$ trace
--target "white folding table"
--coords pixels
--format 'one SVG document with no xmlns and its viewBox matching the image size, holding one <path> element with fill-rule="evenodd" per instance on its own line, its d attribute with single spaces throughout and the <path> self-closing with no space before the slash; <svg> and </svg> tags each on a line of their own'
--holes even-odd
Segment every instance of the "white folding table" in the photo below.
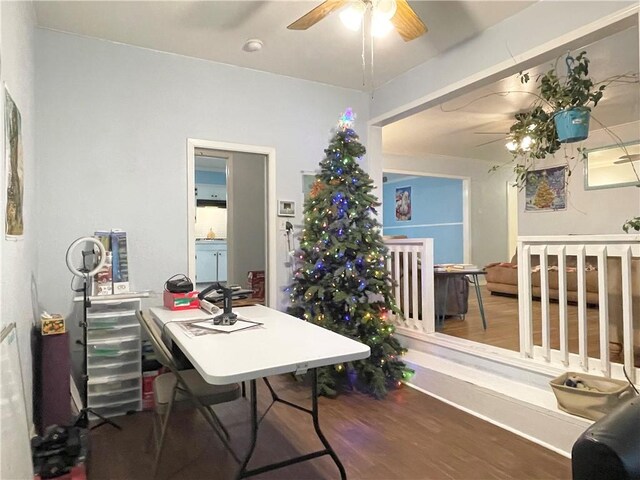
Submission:
<svg viewBox="0 0 640 480">
<path fill-rule="evenodd" d="M 254 306 L 234 308 L 239 317 L 262 324 L 251 328 L 230 333 L 215 333 L 190 337 L 179 323 L 193 320 L 213 318 L 208 314 L 200 310 L 172 311 L 161 307 L 150 309 L 150 314 L 166 334 L 182 351 L 209 384 L 220 385 L 245 381 L 250 381 L 250 394 L 252 433 L 251 445 L 244 459 L 240 461 L 241 466 L 236 478 L 244 478 L 329 454 L 337 466 L 342 479 L 346 479 L 345 468 L 319 428 L 317 392 L 317 368 L 344 362 L 364 359 L 370 356 L 370 348 L 366 345 L 315 325 L 270 308 L 258 305 Z M 259 425 L 263 417 L 258 420 L 257 407 L 257 386 L 255 381 L 259 378 L 263 378 L 272 396 L 272 403 L 279 402 L 309 413 L 312 417 L 315 430 L 325 449 L 283 461 L 248 470 L 247 466 L 256 446 Z M 312 373 L 312 409 L 306 408 L 279 398 L 266 377 L 273 375 L 292 372 L 302 373 L 308 370 Z"/>
</svg>

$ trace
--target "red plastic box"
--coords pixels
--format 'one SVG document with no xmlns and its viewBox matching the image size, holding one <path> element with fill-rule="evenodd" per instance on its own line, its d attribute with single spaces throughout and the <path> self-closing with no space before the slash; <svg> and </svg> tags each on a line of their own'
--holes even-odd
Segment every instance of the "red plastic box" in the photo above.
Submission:
<svg viewBox="0 0 640 480">
<path fill-rule="evenodd" d="M 200 293 L 197 291 L 186 293 L 172 293 L 166 290 L 165 289 L 163 297 L 165 307 L 171 310 L 180 310 L 195 309 L 199 308 L 199 300 L 196 296 Z"/>
<path fill-rule="evenodd" d="M 153 410 L 155 406 L 153 387 L 153 383 L 156 377 L 161 374 L 163 369 L 157 369 L 159 370 L 147 371 L 142 373 L 142 402 L 143 410 Z"/>
</svg>

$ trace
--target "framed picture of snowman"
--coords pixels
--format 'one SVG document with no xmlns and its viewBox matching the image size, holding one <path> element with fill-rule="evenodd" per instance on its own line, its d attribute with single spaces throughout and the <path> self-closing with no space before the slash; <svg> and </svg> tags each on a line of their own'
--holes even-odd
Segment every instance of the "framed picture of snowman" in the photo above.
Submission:
<svg viewBox="0 0 640 480">
<path fill-rule="evenodd" d="M 395 215 L 396 221 L 410 221 L 412 209 L 411 208 L 411 187 L 407 186 L 408 187 L 400 187 L 396 188 L 395 201 Z"/>
</svg>

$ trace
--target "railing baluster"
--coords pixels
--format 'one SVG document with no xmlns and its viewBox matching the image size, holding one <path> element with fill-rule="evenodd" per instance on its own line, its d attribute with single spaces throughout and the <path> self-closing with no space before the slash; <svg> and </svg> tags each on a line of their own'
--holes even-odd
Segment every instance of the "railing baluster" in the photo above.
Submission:
<svg viewBox="0 0 640 480">
<path fill-rule="evenodd" d="M 404 314 L 404 310 L 402 309 L 400 295 L 400 279 L 401 281 L 400 272 L 400 256 L 398 248 L 399 247 L 394 245 L 393 253 L 394 271 L 393 275 L 394 285 L 394 297 L 397 305 Z"/>
<path fill-rule="evenodd" d="M 600 354 L 600 367 L 604 375 L 608 377 L 611 375 L 611 370 L 609 348 L 609 326 L 608 303 L 607 261 L 607 246 L 601 246 L 597 256 L 599 303 L 599 332 Z"/>
<path fill-rule="evenodd" d="M 409 262 L 407 246 L 402 246 L 402 259 L 403 273 L 402 277 L 403 283 L 403 289 L 402 310 L 405 315 L 405 320 L 408 316 L 409 310 Z"/>
<path fill-rule="evenodd" d="M 434 269 L 433 246 L 433 239 L 424 239 L 422 243 L 421 271 L 422 291 L 421 289 L 422 299 L 422 319 L 423 328 L 426 333 L 435 333 L 435 305 L 434 282 Z"/>
<path fill-rule="evenodd" d="M 623 338 L 624 364 L 628 374 L 632 382 L 636 382 L 636 374 L 634 366 L 634 342 L 633 319 L 633 302 L 631 286 L 632 277 L 631 264 L 631 250 L 629 246 L 621 257 L 622 289 L 623 323 Z"/>
<path fill-rule="evenodd" d="M 548 269 L 548 255 L 547 246 L 544 246 L 540 254 L 540 272 L 541 308 L 541 343 L 543 352 L 543 356 L 546 362 L 550 362 L 550 330 L 549 325 L 550 321 L 549 316 L 549 292 Z"/>
<path fill-rule="evenodd" d="M 418 250 L 415 246 L 411 248 L 411 259 L 412 261 L 411 266 L 412 266 L 411 270 L 412 274 L 411 276 L 412 294 L 411 298 L 412 302 L 412 326 L 417 329 L 418 325 L 420 316 L 419 308 L 418 285 L 419 274 L 418 261 Z"/>
<path fill-rule="evenodd" d="M 588 349 L 587 318 L 586 305 L 586 290 L 585 261 L 585 246 L 581 244 L 578 248 L 577 263 L 577 271 L 578 315 L 579 356 L 581 366 L 585 372 L 589 370 Z"/>
<path fill-rule="evenodd" d="M 530 260 L 531 249 L 529 245 L 525 245 L 518 241 L 518 271 L 519 293 L 518 297 L 519 301 L 519 323 L 520 345 L 520 352 L 523 357 L 533 358 L 532 312 L 531 268 L 531 258 Z"/>
<path fill-rule="evenodd" d="M 567 300 L 567 283 L 566 260 L 566 249 L 563 245 L 558 254 L 558 278 L 559 300 L 559 329 L 561 361 L 565 366 L 569 365 L 568 329 Z"/>
</svg>

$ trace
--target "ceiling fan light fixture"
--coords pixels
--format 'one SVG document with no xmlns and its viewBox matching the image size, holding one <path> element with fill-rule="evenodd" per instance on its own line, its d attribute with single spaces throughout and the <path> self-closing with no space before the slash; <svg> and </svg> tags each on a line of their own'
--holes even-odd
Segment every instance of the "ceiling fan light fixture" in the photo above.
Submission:
<svg viewBox="0 0 640 480">
<path fill-rule="evenodd" d="M 390 19 L 374 10 L 372 17 L 371 24 L 371 34 L 375 37 L 382 37 L 386 35 L 393 29 L 393 25 L 390 20 Z"/>
<path fill-rule="evenodd" d="M 374 11 L 388 20 L 391 20 L 395 14 L 397 9 L 397 5 L 395 0 L 378 0 L 375 6 Z"/>
<path fill-rule="evenodd" d="M 517 150 L 518 146 L 515 141 L 511 140 L 505 144 L 505 148 L 506 147 L 508 151 L 513 152 Z"/>
<path fill-rule="evenodd" d="M 359 1 L 357 2 L 353 2 L 346 8 L 341 11 L 339 15 L 340 19 L 345 26 L 350 30 L 354 31 L 358 31 L 361 27 L 365 12 L 366 8 L 365 4 Z"/>
</svg>

